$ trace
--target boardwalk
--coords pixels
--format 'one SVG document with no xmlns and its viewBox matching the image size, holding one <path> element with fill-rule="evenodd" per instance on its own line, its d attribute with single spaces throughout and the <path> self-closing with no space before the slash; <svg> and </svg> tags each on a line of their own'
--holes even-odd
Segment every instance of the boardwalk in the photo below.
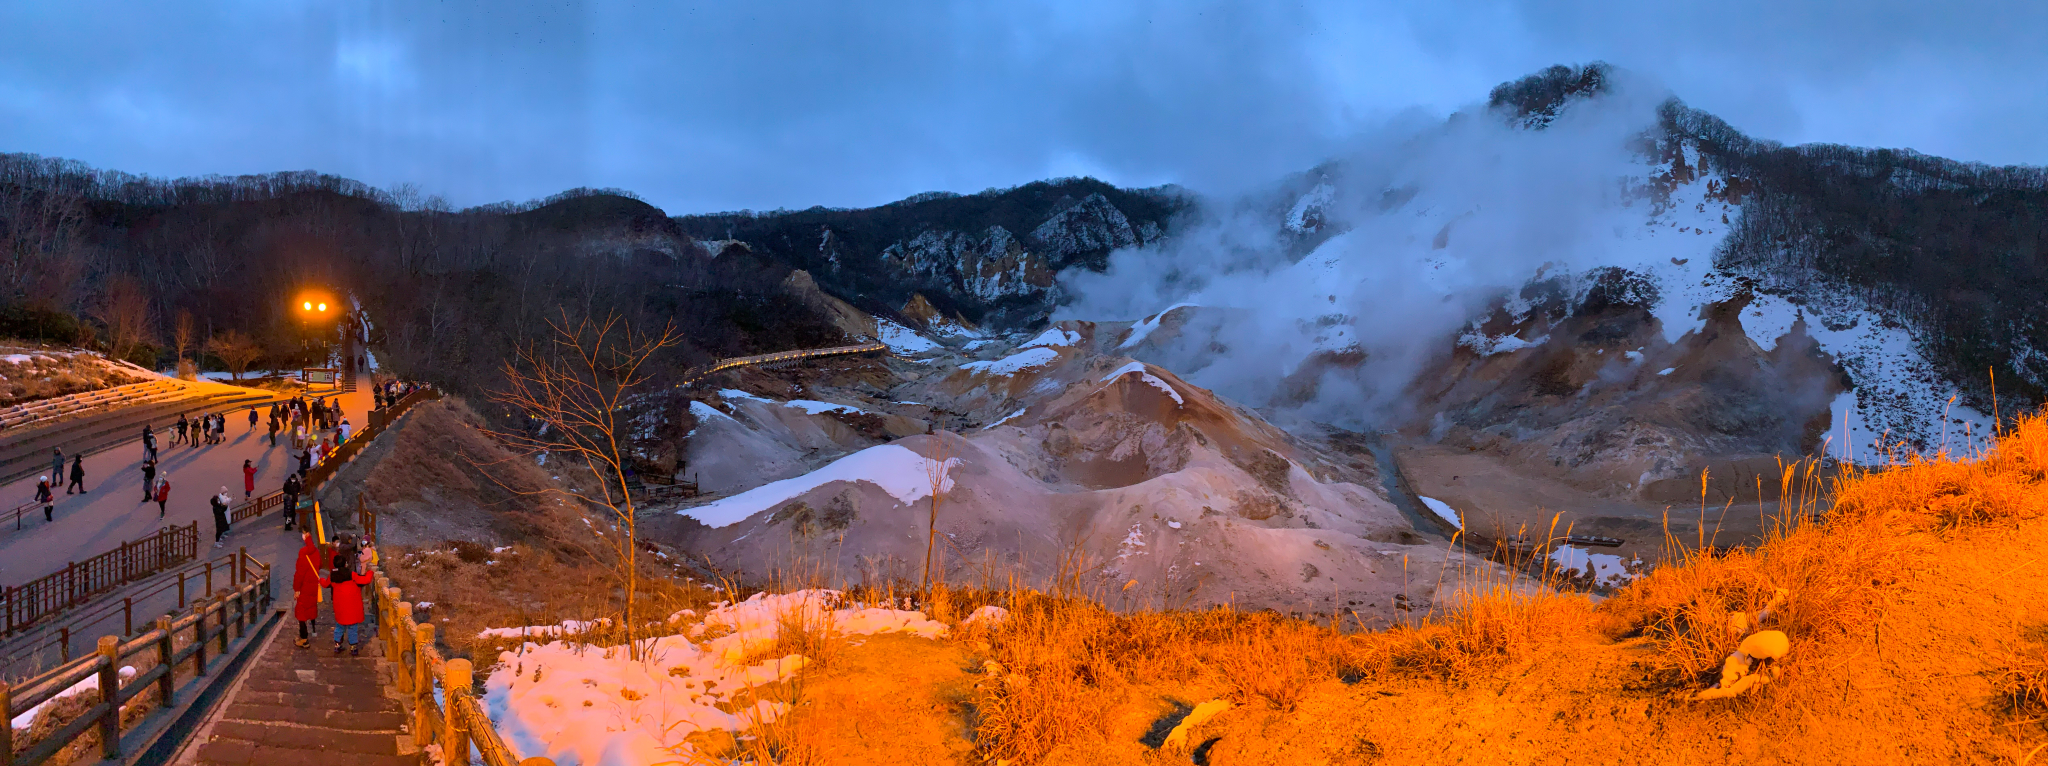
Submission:
<svg viewBox="0 0 2048 766">
<path fill-rule="evenodd" d="M 243 766 L 248 763 L 293 766 L 412 766 L 422 762 L 410 737 L 408 719 L 397 697 L 387 692 L 392 670 L 384 660 L 382 642 L 367 625 L 362 657 L 334 654 L 330 632 L 308 648 L 295 647 L 296 629 L 288 615 L 214 717 L 205 724 L 175 762 L 181 766 Z M 322 630 L 331 631 L 331 616 L 323 613 Z M 287 590 L 279 602 L 290 603 Z"/>
</svg>

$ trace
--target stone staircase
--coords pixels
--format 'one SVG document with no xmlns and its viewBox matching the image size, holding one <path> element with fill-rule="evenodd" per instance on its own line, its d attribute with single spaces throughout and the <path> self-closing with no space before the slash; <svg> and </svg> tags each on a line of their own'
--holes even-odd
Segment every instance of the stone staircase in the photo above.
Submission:
<svg viewBox="0 0 2048 766">
<path fill-rule="evenodd" d="M 296 648 L 296 625 L 287 619 L 249 668 L 215 717 L 205 725 L 176 764 L 202 766 L 286 765 L 294 766 L 414 766 L 422 761 L 409 730 L 410 720 L 393 685 L 392 668 L 383 655 L 383 643 L 367 622 L 360 630 L 365 641 L 362 656 L 334 655 L 331 623 L 324 620 L 311 648 Z"/>
</svg>

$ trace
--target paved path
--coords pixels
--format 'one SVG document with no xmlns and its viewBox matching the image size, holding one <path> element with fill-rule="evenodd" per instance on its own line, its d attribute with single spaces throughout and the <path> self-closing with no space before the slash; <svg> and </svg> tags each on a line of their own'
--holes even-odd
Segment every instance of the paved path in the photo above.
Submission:
<svg viewBox="0 0 2048 766">
<path fill-rule="evenodd" d="M 174 762 L 181 766 L 237 766 L 415 766 L 422 761 L 408 732 L 409 722 L 401 704 L 390 688 L 393 669 L 383 658 L 382 644 L 367 623 L 362 656 L 336 655 L 332 649 L 331 614 L 323 608 L 323 635 L 308 648 L 295 647 L 296 626 L 289 613 L 213 718 L 200 729 L 192 745 Z M 290 608 L 288 591 L 278 601 Z"/>
<path fill-rule="evenodd" d="M 297 464 L 282 433 L 277 446 L 269 446 L 264 423 L 249 431 L 245 415 L 230 416 L 226 442 L 215 445 L 169 445 L 169 433 L 159 433 L 159 470 L 168 470 L 172 488 L 165 519 L 159 522 L 155 503 L 142 501 L 142 446 L 138 440 L 88 456 L 85 461 L 87 495 L 57 495 L 55 522 L 45 523 L 38 512 L 25 517 L 22 529 L 0 528 L 0 586 L 15 586 L 110 549 L 122 542 L 154 534 L 160 523 L 186 524 L 198 520 L 202 534 L 202 557 L 215 552 L 203 544 L 213 528 L 209 499 L 224 486 L 238 503 L 243 496 L 242 461 L 251 459 L 257 470 L 257 494 L 275 491 Z M 297 548 L 296 538 L 281 533 L 281 521 L 274 514 L 240 524 L 224 542 L 224 551 L 247 545 L 253 557 L 272 563 Z M 358 390 L 335 397 L 356 429 L 366 425 L 373 398 L 366 381 Z M 34 498 L 35 476 L 0 487 L 0 497 L 10 505 Z M 288 576 L 290 567 L 278 567 Z"/>
</svg>

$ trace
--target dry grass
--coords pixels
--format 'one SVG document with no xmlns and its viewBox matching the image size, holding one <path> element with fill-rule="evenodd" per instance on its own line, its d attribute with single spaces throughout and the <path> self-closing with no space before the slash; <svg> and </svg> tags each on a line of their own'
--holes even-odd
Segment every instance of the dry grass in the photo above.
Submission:
<svg viewBox="0 0 2048 766">
<path fill-rule="evenodd" d="M 31 357 L 25 362 L 0 361 L 0 406 L 9 406 L 139 382 L 142 378 L 93 354 L 40 347 L 20 347 L 13 345 L 0 345 L 0 356 L 25 355 Z"/>
</svg>

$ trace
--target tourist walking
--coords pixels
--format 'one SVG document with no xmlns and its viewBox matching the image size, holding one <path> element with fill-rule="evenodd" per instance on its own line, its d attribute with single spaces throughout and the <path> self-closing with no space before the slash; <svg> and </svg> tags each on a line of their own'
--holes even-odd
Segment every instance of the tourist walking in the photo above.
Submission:
<svg viewBox="0 0 2048 766">
<path fill-rule="evenodd" d="M 248 419 L 249 427 L 248 431 L 253 433 L 258 423 L 259 418 L 256 407 L 251 406 L 248 411 Z"/>
<path fill-rule="evenodd" d="M 186 438 L 188 423 L 185 413 L 180 413 L 179 419 L 174 426 L 174 436 L 170 443 L 176 445 L 184 441 Z"/>
<path fill-rule="evenodd" d="M 143 429 L 142 436 L 143 445 L 145 449 L 145 460 L 152 462 L 157 459 L 157 440 L 154 432 L 151 426 L 145 424 Z"/>
<path fill-rule="evenodd" d="M 323 599 L 324 592 L 320 567 L 317 562 L 322 558 L 320 547 L 314 542 L 311 531 L 302 533 L 302 546 L 299 550 L 291 585 L 294 595 L 294 618 L 297 622 L 299 632 L 296 645 L 301 648 L 309 647 L 311 639 L 316 632 L 319 604 Z"/>
<path fill-rule="evenodd" d="M 166 513 L 166 506 L 171 488 L 171 484 L 168 479 L 168 471 L 165 471 L 157 480 L 154 496 L 156 502 L 159 506 L 159 521 L 163 520 Z"/>
<path fill-rule="evenodd" d="M 285 519 L 284 528 L 289 531 L 296 526 L 299 497 L 303 490 L 303 484 L 298 473 L 289 474 L 282 487 L 285 503 L 283 514 Z"/>
<path fill-rule="evenodd" d="M 268 437 L 270 446 L 274 447 L 277 443 L 277 436 L 279 429 L 279 422 L 274 413 L 268 421 Z"/>
<path fill-rule="evenodd" d="M 39 480 L 35 498 L 35 502 L 43 504 L 43 511 L 47 522 L 53 521 L 54 507 L 54 496 L 49 476 L 42 476 Z"/>
<path fill-rule="evenodd" d="M 155 459 L 146 459 L 141 466 L 143 477 L 142 487 L 144 494 L 141 502 L 146 503 L 153 499 L 155 478 L 157 470 Z"/>
<path fill-rule="evenodd" d="M 54 482 L 60 482 L 63 480 L 65 464 L 64 455 L 59 448 L 53 447 L 52 451 L 51 468 L 49 479 Z"/>
<path fill-rule="evenodd" d="M 335 653 L 339 656 L 345 649 L 353 655 L 360 655 L 360 628 L 364 614 L 364 602 L 361 587 L 372 582 L 371 574 L 356 569 L 358 558 L 351 546 L 344 546 L 341 552 L 336 554 L 330 579 L 333 591 L 333 610 L 337 624 L 334 631 Z"/>
<path fill-rule="evenodd" d="M 214 547 L 218 548 L 224 545 L 222 541 L 228 530 L 228 497 L 226 487 L 221 487 L 220 493 L 213 497 L 210 501 L 216 530 Z"/>
<path fill-rule="evenodd" d="M 251 460 L 245 459 L 242 469 L 245 480 L 245 499 L 253 498 L 253 492 L 255 484 L 255 477 L 258 471 L 253 465 Z"/>
<path fill-rule="evenodd" d="M 298 475 L 302 481 L 313 465 L 313 457 L 311 449 L 309 448 L 300 452 Z"/>
<path fill-rule="evenodd" d="M 67 495 L 73 494 L 74 488 L 78 494 L 88 493 L 83 484 L 85 475 L 82 465 L 82 454 L 74 454 L 67 486 Z"/>
</svg>

